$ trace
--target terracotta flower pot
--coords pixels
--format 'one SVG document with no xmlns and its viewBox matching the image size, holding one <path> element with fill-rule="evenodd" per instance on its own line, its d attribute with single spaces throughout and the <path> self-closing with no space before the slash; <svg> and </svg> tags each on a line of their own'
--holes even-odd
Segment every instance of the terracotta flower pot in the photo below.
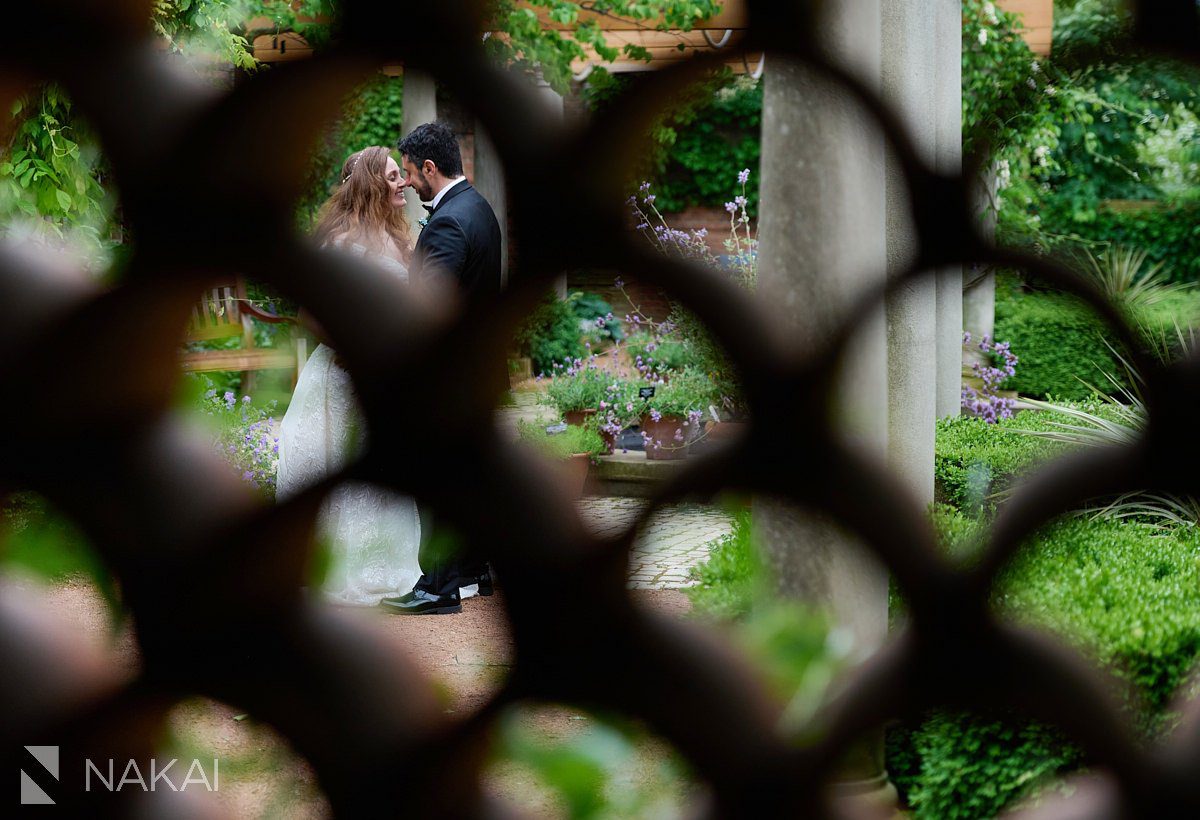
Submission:
<svg viewBox="0 0 1200 820">
<path fill-rule="evenodd" d="M 564 420 L 568 425 L 575 426 L 583 426 L 588 418 L 596 414 L 596 409 L 584 409 L 582 410 L 573 410 L 564 412 Z"/>
<path fill-rule="evenodd" d="M 590 462 L 590 456 L 585 453 L 570 455 L 561 465 L 565 489 L 573 500 L 582 497 L 585 488 Z"/>
<path fill-rule="evenodd" d="M 616 441 L 616 434 L 611 433 L 604 430 L 600 430 L 599 433 L 604 449 L 603 454 L 610 455 L 615 451 Z"/>
<path fill-rule="evenodd" d="M 684 426 L 685 417 L 662 415 L 657 422 L 648 414 L 641 418 L 641 431 L 652 439 L 646 446 L 645 452 L 647 460 L 677 460 L 687 458 L 691 428 Z M 659 446 L 654 446 L 656 441 Z"/>
<path fill-rule="evenodd" d="M 747 422 L 731 422 L 727 421 L 717 422 L 708 421 L 705 425 L 705 430 L 703 437 L 693 443 L 691 451 L 693 455 L 705 454 L 721 448 L 745 436 L 749 425 Z"/>
</svg>

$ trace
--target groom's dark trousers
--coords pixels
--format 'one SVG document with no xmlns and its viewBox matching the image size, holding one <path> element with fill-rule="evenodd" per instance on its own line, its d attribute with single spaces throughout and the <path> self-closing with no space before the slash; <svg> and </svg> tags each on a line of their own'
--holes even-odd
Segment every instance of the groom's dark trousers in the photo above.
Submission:
<svg viewBox="0 0 1200 820">
<path fill-rule="evenodd" d="M 424 573 L 414 587 L 436 595 L 447 595 L 457 592 L 460 587 L 475 583 L 478 578 L 488 571 L 487 561 L 466 561 L 454 552 L 457 543 L 452 534 L 437 526 L 431 511 L 422 505 L 419 510 L 422 529 L 422 539 L 418 559 Z"/>
<path fill-rule="evenodd" d="M 447 189 L 420 234 L 414 250 L 413 273 L 420 278 L 446 277 L 456 281 L 468 305 L 496 300 L 501 290 L 501 234 L 499 224 L 489 203 L 465 180 Z M 440 596 L 456 592 L 459 587 L 471 584 L 487 569 L 486 561 L 463 562 L 457 555 L 445 553 L 446 539 L 429 537 L 433 524 L 427 510 L 421 509 L 423 539 L 419 559 L 423 575 L 414 588 Z"/>
</svg>

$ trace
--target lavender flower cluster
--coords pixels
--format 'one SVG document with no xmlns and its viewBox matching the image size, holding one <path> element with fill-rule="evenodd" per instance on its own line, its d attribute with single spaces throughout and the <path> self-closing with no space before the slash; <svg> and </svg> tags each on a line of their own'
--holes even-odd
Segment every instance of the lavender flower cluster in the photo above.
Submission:
<svg viewBox="0 0 1200 820">
<path fill-rule="evenodd" d="M 216 389 L 210 389 L 203 395 L 202 412 L 218 421 L 218 431 L 213 441 L 218 452 L 238 473 L 242 479 L 270 496 L 274 496 L 278 461 L 279 440 L 274 428 L 274 401 L 265 408 L 253 407 L 250 396 L 242 396 L 240 401 L 231 390 L 219 395 Z"/>
<path fill-rule="evenodd" d="M 961 406 L 964 411 L 991 424 L 1012 417 L 1016 400 L 998 396 L 999 385 L 1006 379 L 1015 375 L 1015 367 L 1020 360 L 1012 353 L 1010 342 L 994 342 L 986 334 L 978 344 L 978 350 L 1000 360 L 1000 366 L 973 363 L 972 369 L 976 376 L 982 380 L 982 390 L 978 391 L 965 384 L 961 392 Z M 971 344 L 971 333 L 963 333 L 963 346 Z"/>
</svg>

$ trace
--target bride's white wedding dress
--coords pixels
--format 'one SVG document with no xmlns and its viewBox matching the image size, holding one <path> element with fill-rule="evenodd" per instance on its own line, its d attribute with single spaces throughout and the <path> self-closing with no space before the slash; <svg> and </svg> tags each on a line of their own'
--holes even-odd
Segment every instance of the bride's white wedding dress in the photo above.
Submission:
<svg viewBox="0 0 1200 820">
<path fill-rule="evenodd" d="M 421 575 L 418 559 L 421 529 L 415 500 L 363 482 L 344 482 L 326 497 L 319 516 L 318 535 L 331 549 L 331 563 L 322 592 L 329 601 L 342 605 L 375 606 L 384 597 L 398 596 L 410 591 Z M 336 363 L 333 349 L 320 343 L 305 365 L 280 427 L 276 497 L 282 501 L 341 469 L 361 447 L 365 432 L 349 374 Z M 408 270 L 391 257 L 370 255 L 383 269 L 407 282 Z M 355 244 L 345 249 L 365 257 L 365 247 Z"/>
</svg>

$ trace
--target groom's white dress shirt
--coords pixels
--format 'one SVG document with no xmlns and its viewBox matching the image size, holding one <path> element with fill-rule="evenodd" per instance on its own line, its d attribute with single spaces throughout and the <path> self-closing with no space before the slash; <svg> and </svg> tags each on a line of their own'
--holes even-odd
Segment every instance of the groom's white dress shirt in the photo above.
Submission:
<svg viewBox="0 0 1200 820">
<path fill-rule="evenodd" d="M 437 208 L 440 202 L 449 190 L 459 184 L 466 181 L 466 176 L 459 176 L 450 182 L 440 191 L 434 197 L 429 206 L 431 211 Z"/>
</svg>

